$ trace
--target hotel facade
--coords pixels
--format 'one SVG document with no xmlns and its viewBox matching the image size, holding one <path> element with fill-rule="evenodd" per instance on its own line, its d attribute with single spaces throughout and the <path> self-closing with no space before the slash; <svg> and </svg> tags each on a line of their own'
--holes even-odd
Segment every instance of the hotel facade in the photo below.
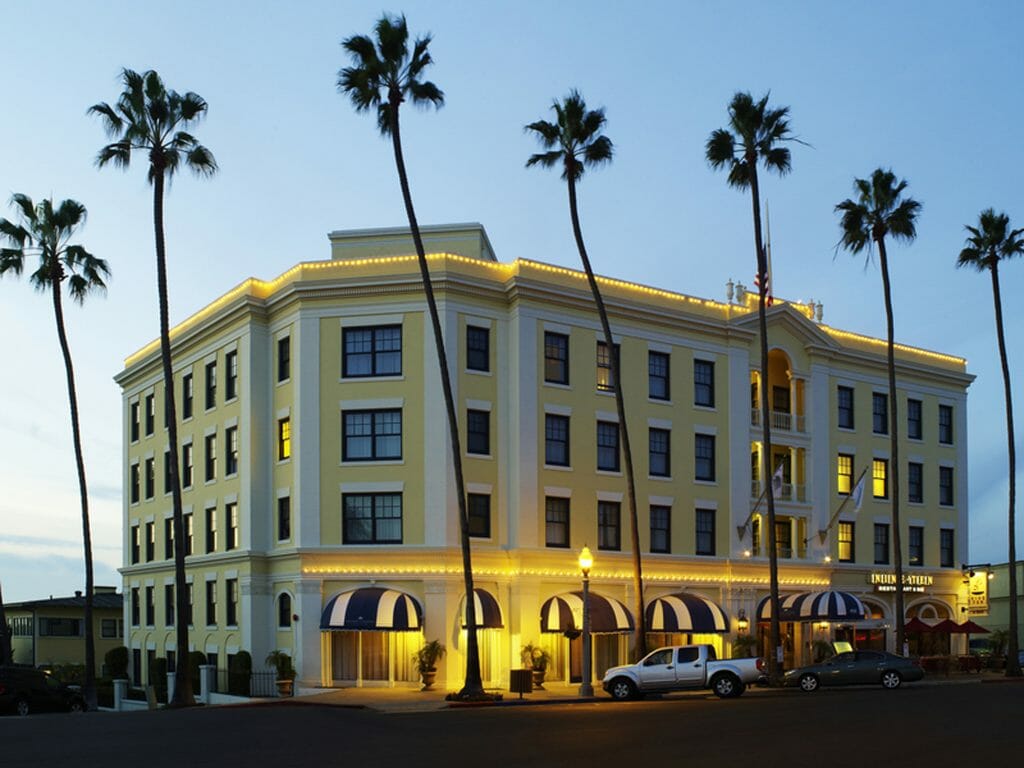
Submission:
<svg viewBox="0 0 1024 768">
<path fill-rule="evenodd" d="M 649 643 L 707 641 L 727 657 L 738 634 L 763 632 L 768 578 L 765 492 L 775 493 L 786 666 L 806 661 L 817 639 L 849 639 L 860 647 L 894 649 L 896 621 L 958 618 L 968 599 L 959 565 L 967 560 L 967 389 L 972 379 L 962 358 L 901 345 L 896 347 L 906 617 L 894 616 L 886 343 L 823 324 L 821 306 L 776 300 L 768 314 L 774 483 L 763 474 L 756 295 L 730 284 L 728 300 L 716 301 L 599 277 L 615 338 L 615 351 L 606 348 L 583 272 L 525 259 L 499 263 L 480 224 L 425 227 L 424 233 L 460 420 L 484 681 L 505 688 L 526 644 L 549 651 L 548 684 L 568 685 L 580 676 L 578 551 L 587 544 L 595 554 L 591 578 L 595 674 L 629 659 L 634 607 L 629 520 L 608 354 L 619 355 L 635 469 Z M 287 651 L 305 685 L 414 685 L 418 678 L 412 656 L 426 639 L 448 647 L 437 679 L 452 689 L 461 684 L 465 663 L 464 600 L 457 507 L 437 360 L 414 250 L 406 228 L 331 233 L 331 260 L 298 264 L 270 282 L 249 278 L 171 330 L 187 535 L 190 645 L 223 670 L 242 649 L 259 664 L 271 649 Z M 174 655 L 174 592 L 167 434 L 158 342 L 129 355 L 116 380 L 122 389 L 124 422 L 124 620 L 135 680 L 145 681 L 154 658 Z"/>
</svg>

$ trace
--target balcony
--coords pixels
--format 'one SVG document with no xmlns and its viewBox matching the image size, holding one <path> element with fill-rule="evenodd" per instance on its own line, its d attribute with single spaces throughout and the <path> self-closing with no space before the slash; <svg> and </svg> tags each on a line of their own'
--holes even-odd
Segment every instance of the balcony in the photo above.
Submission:
<svg viewBox="0 0 1024 768">
<path fill-rule="evenodd" d="M 805 417 L 802 415 L 794 415 L 789 412 L 772 410 L 770 413 L 771 423 L 771 430 L 778 431 L 805 433 Z M 759 408 L 751 408 L 751 426 L 761 426 L 761 412 Z"/>
<path fill-rule="evenodd" d="M 780 493 L 775 498 L 780 501 L 803 503 L 807 503 L 807 492 L 806 485 L 802 484 L 783 483 Z M 759 499 L 763 490 L 762 485 L 759 480 L 751 480 L 751 499 Z"/>
</svg>

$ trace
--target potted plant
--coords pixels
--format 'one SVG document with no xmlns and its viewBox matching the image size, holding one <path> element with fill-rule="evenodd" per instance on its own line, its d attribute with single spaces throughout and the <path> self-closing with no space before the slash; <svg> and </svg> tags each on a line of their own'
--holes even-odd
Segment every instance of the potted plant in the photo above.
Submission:
<svg viewBox="0 0 1024 768">
<path fill-rule="evenodd" d="M 275 667 L 277 674 L 276 684 L 279 696 L 284 697 L 288 697 L 294 695 L 294 682 L 296 675 L 290 655 L 280 650 L 275 650 L 266 656 L 265 665 Z"/>
<path fill-rule="evenodd" d="M 757 639 L 755 636 L 748 634 L 739 634 L 733 641 L 732 645 L 733 651 L 733 656 L 737 658 L 748 658 L 756 655 Z"/>
<path fill-rule="evenodd" d="M 424 691 L 431 690 L 436 678 L 437 671 L 436 666 L 437 661 L 445 655 L 446 651 L 445 646 L 435 639 L 425 643 L 413 656 L 422 679 Z"/>
<path fill-rule="evenodd" d="M 542 647 L 531 644 L 526 644 L 521 651 L 521 658 L 524 668 L 532 669 L 533 675 L 533 688 L 542 690 L 547 667 L 551 660 L 550 653 Z"/>
</svg>

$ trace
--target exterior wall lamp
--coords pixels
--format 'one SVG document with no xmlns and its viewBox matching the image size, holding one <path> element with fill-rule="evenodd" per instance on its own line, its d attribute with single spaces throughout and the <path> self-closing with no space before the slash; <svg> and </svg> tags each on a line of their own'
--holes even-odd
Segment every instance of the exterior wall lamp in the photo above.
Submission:
<svg viewBox="0 0 1024 768">
<path fill-rule="evenodd" d="M 746 633 L 749 627 L 749 622 L 747 618 L 745 610 L 742 607 L 737 614 L 737 627 L 740 633 Z"/>
</svg>

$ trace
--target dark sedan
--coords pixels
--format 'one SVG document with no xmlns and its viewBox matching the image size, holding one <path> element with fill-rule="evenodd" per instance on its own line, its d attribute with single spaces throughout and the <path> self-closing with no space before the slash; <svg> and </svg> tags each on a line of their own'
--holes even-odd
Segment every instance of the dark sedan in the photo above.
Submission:
<svg viewBox="0 0 1024 768">
<path fill-rule="evenodd" d="M 821 663 L 786 671 L 784 681 L 786 686 L 799 686 L 803 691 L 812 692 L 823 686 L 866 684 L 879 684 L 888 689 L 898 688 L 904 681 L 909 682 L 921 680 L 924 675 L 922 668 L 911 659 L 888 652 L 878 651 L 852 651 L 839 654 Z"/>
<path fill-rule="evenodd" d="M 5 666 L 0 668 L 0 713 L 7 711 L 23 716 L 39 711 L 59 711 L 82 712 L 84 708 L 84 701 L 79 690 L 63 684 L 47 673 L 30 667 Z"/>
</svg>

